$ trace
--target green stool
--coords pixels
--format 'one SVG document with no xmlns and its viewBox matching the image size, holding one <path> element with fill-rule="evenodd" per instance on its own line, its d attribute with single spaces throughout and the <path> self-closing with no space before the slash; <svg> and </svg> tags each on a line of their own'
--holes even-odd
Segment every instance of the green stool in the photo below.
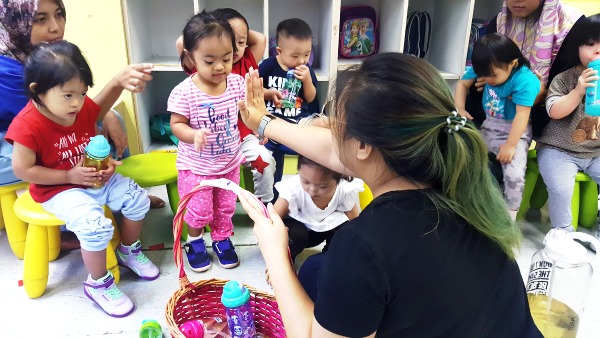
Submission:
<svg viewBox="0 0 600 338">
<path fill-rule="evenodd" d="M 591 177 L 582 172 L 578 172 L 575 178 L 573 195 L 571 203 L 572 213 L 572 225 L 576 231 L 579 224 L 589 230 L 595 225 L 598 214 L 598 185 Z M 526 180 L 523 195 L 523 200 L 518 217 L 523 215 L 530 207 L 533 209 L 541 209 L 547 201 L 548 197 L 547 189 L 539 172 L 539 167 L 537 163 L 535 150 L 531 150 L 528 155 L 528 164 L 526 174 Z"/>
<path fill-rule="evenodd" d="M 148 153 L 131 156 L 122 160 L 122 165 L 116 167 L 116 172 L 126 177 L 132 178 L 139 185 L 144 188 L 162 185 L 166 186 L 170 206 L 173 212 L 176 213 L 179 200 L 179 196 L 177 186 L 177 182 L 178 172 L 175 165 L 177 156 L 177 153 L 161 152 L 152 152 Z"/>
</svg>

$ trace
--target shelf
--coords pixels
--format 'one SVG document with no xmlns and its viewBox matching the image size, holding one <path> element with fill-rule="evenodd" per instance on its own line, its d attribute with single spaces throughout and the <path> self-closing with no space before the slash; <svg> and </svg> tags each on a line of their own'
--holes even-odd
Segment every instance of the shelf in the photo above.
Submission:
<svg viewBox="0 0 600 338">
<path fill-rule="evenodd" d="M 363 60 L 362 58 L 358 59 L 338 59 L 337 64 L 338 71 L 340 70 L 344 70 L 349 68 L 352 66 L 361 64 Z"/>
<path fill-rule="evenodd" d="M 438 69 L 438 71 L 442 76 L 445 80 L 456 80 L 460 79 L 460 76 L 458 74 Z"/>
<path fill-rule="evenodd" d="M 153 56 L 141 62 L 146 63 L 150 63 L 154 65 L 153 71 L 178 71 L 182 72 L 183 70 L 179 62 L 179 58 L 175 56 Z"/>
</svg>

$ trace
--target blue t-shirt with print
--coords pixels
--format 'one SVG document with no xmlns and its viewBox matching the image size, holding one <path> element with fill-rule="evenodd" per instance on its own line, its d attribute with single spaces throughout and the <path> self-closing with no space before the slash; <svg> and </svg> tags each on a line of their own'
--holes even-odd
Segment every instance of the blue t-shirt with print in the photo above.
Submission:
<svg viewBox="0 0 600 338">
<path fill-rule="evenodd" d="M 28 101 L 24 88 L 24 69 L 23 64 L 18 61 L 8 57 L 0 55 L 0 132 L 5 132 L 15 116 L 25 107 Z"/>
<path fill-rule="evenodd" d="M 486 116 L 506 120 L 513 120 L 516 114 L 516 105 L 532 107 L 540 90 L 540 82 L 537 76 L 526 66 L 521 66 L 519 69 L 513 70 L 510 76 L 504 83 L 497 86 L 485 85 L 484 90 L 482 103 Z M 466 71 L 462 78 L 464 80 L 469 80 L 478 78 L 472 67 L 467 67 Z"/>
<path fill-rule="evenodd" d="M 274 88 L 282 92 L 287 76 L 287 71 L 283 70 L 274 55 L 262 61 L 259 66 L 259 75 L 263 80 L 263 86 L 267 89 Z M 272 114 L 278 117 L 283 118 L 293 123 L 297 123 L 302 118 L 310 116 L 311 114 L 310 108 L 304 97 L 304 89 L 302 86 L 297 97 L 300 99 L 300 107 L 296 108 L 289 108 L 283 109 L 275 107 L 273 101 L 266 101 L 267 110 Z M 313 68 L 308 65 L 313 85 L 317 88 L 317 79 Z"/>
</svg>

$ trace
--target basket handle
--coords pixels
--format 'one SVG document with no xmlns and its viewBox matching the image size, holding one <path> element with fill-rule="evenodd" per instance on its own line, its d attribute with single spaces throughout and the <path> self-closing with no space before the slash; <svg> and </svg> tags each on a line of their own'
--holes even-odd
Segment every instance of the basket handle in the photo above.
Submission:
<svg viewBox="0 0 600 338">
<path fill-rule="evenodd" d="M 186 209 L 187 205 L 196 192 L 213 187 L 233 191 L 236 195 L 240 196 L 242 195 L 248 199 L 267 217 L 269 217 L 269 212 L 263 203 L 252 193 L 242 188 L 237 184 L 230 180 L 223 178 L 219 179 L 210 179 L 202 180 L 199 185 L 195 187 L 180 200 L 178 204 L 178 208 L 173 221 L 173 229 L 174 243 L 173 250 L 175 263 L 179 270 L 179 280 L 187 279 L 183 262 L 183 257 L 180 238 L 183 225 L 183 216 Z"/>
</svg>

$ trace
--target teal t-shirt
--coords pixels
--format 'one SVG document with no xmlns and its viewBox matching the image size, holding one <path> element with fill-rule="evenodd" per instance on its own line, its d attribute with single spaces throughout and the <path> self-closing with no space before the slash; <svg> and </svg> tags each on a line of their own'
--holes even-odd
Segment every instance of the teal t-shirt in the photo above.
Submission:
<svg viewBox="0 0 600 338">
<path fill-rule="evenodd" d="M 484 90 L 482 103 L 486 116 L 506 120 L 513 120 L 516 114 L 516 105 L 532 107 L 540 90 L 540 82 L 536 75 L 526 66 L 523 66 L 513 71 L 507 81 L 500 85 L 496 86 L 485 85 Z M 469 80 L 478 78 L 472 67 L 467 67 L 466 71 L 462 78 L 464 80 Z"/>
</svg>

